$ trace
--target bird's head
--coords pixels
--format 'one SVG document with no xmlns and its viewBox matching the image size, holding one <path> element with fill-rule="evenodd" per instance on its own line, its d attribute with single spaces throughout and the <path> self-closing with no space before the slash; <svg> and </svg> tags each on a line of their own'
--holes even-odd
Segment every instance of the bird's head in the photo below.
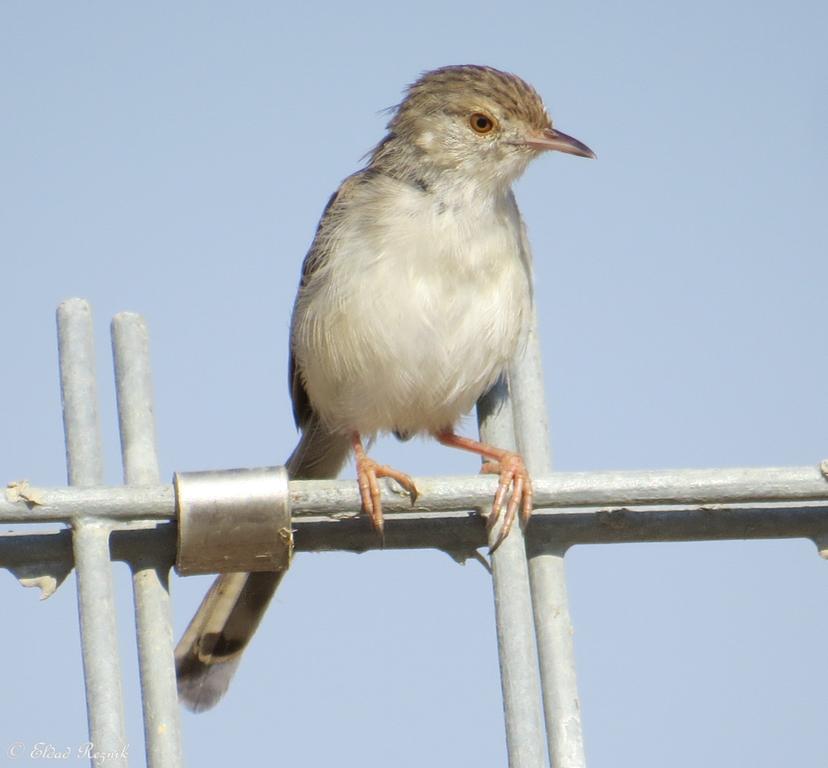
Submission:
<svg viewBox="0 0 828 768">
<path fill-rule="evenodd" d="M 555 129 L 539 95 L 533 88 L 517 76 L 484 66 L 463 65 L 445 67 L 425 73 L 418 81 L 411 85 L 388 125 L 389 134 L 375 151 L 372 160 L 385 160 L 407 165 L 421 174 L 449 174 L 485 185 L 507 186 L 520 176 L 532 159 L 548 149 L 590 158 L 596 157 L 585 144 Z"/>
</svg>

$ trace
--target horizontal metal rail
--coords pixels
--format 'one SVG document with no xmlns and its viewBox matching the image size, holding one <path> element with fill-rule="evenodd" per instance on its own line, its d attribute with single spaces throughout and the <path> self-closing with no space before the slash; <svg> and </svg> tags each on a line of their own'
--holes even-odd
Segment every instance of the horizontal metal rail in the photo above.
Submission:
<svg viewBox="0 0 828 768">
<path fill-rule="evenodd" d="M 535 479 L 537 509 L 527 532 L 527 544 L 533 550 L 587 543 L 782 538 L 809 538 L 828 549 L 828 482 L 817 467 L 639 472 L 554 473 Z M 430 547 L 462 552 L 487 545 L 483 518 L 469 510 L 487 507 L 495 484 L 490 477 L 462 478 L 417 478 L 421 494 L 415 506 L 388 488 L 383 488 L 383 504 L 389 519 L 383 542 L 379 541 L 359 509 L 358 489 L 353 481 L 296 481 L 290 483 L 296 551 L 392 549 Z M 175 499 L 172 485 L 144 486 L 38 488 L 17 485 L 0 500 L 0 524 L 68 522 L 78 518 L 102 518 L 115 524 L 110 543 L 114 558 L 129 560 L 148 545 L 148 537 L 158 537 L 153 546 L 165 549 L 168 563 L 175 560 Z M 0 568 L 40 562 L 71 564 L 71 548 L 63 532 L 14 532 L 0 535 Z M 140 520 L 170 523 L 146 529 L 118 530 L 117 526 Z"/>
<path fill-rule="evenodd" d="M 555 508 L 687 505 L 716 506 L 734 504 L 828 502 L 828 480 L 818 465 L 812 467 L 708 469 L 566 473 L 558 472 L 533 478 L 535 517 L 546 516 Z M 103 517 L 113 521 L 144 520 L 172 520 L 176 517 L 173 485 L 72 487 L 38 487 L 25 483 L 11 483 L 0 501 L 0 523 L 69 522 L 76 518 Z M 492 476 L 415 478 L 419 494 L 417 503 L 412 507 L 407 494 L 397 494 L 387 485 L 382 490 L 383 509 L 391 515 L 403 513 L 430 516 L 434 513 L 489 507 L 497 482 Z M 303 517 L 359 515 L 361 501 L 356 483 L 348 480 L 321 480 L 317 481 L 291 481 L 288 487 L 294 523 Z"/>
<path fill-rule="evenodd" d="M 530 550 L 542 551 L 550 542 L 554 552 L 575 544 L 617 543 L 745 539 L 775 539 L 804 538 L 813 540 L 823 556 L 828 556 L 828 504 L 772 504 L 749 506 L 589 509 L 570 511 L 540 510 L 534 516 L 526 537 Z M 487 546 L 484 522 L 477 515 L 415 512 L 406 514 L 389 514 L 383 542 L 378 541 L 367 520 L 354 518 L 340 520 L 323 517 L 298 518 L 294 520 L 295 552 L 348 551 L 357 553 L 377 549 L 403 549 L 438 548 L 460 556 L 469 556 L 475 548 Z M 34 576 L 32 565 L 59 584 L 73 566 L 71 531 L 65 530 L 14 531 L 0 535 L 0 566 L 29 579 Z M 150 547 L 159 561 L 172 565 L 176 557 L 176 525 L 170 521 L 143 528 L 115 528 L 110 535 L 111 559 L 131 563 L 139 562 Z"/>
</svg>

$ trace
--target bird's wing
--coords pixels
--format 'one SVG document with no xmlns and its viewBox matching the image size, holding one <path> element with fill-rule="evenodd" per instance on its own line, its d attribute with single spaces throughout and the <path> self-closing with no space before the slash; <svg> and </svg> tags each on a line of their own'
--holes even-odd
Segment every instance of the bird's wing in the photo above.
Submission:
<svg viewBox="0 0 828 768">
<path fill-rule="evenodd" d="M 315 413 L 305 388 L 301 371 L 296 362 L 294 351 L 294 339 L 295 317 L 301 298 L 314 276 L 325 263 L 336 243 L 335 231 L 343 208 L 342 200 L 349 196 L 343 192 L 362 182 L 369 170 L 365 169 L 347 177 L 329 199 L 323 211 L 311 246 L 302 264 L 300 281 L 294 306 L 291 330 L 288 371 L 288 383 L 292 401 L 294 419 L 297 427 L 303 429 L 313 421 Z"/>
</svg>

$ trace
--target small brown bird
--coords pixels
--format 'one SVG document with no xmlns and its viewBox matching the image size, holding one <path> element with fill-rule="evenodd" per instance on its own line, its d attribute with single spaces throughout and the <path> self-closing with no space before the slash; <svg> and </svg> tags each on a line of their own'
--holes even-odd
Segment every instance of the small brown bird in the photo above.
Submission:
<svg viewBox="0 0 828 768">
<path fill-rule="evenodd" d="M 533 159 L 548 149 L 594 158 L 590 148 L 554 128 L 538 93 L 520 78 L 487 66 L 448 66 L 426 73 L 409 88 L 365 168 L 346 179 L 329 201 L 304 264 L 291 325 L 290 382 L 294 413 L 302 437 L 286 465 L 292 479 L 334 478 L 353 450 L 363 507 L 380 535 L 384 527 L 377 478 L 394 477 L 415 499 L 417 491 L 409 475 L 379 464 L 366 455 L 363 440 L 389 432 L 403 438 L 428 433 L 441 443 L 477 453 L 484 458 L 483 471 L 498 473 L 499 483 L 487 524 L 493 525 L 509 493 L 499 541 L 507 534 L 519 509 L 524 522 L 531 515 L 532 484 L 520 455 L 455 434 L 456 423 L 506 370 L 519 347 L 531 309 L 531 257 L 525 229 L 510 186 Z M 220 699 L 281 578 L 281 572 L 220 575 L 208 593 L 176 649 L 179 695 L 195 711 L 207 709 Z"/>
</svg>

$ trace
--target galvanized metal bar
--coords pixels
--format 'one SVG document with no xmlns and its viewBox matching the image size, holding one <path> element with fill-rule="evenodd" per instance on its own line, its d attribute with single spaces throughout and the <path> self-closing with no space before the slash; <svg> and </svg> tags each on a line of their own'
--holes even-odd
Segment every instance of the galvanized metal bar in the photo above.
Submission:
<svg viewBox="0 0 828 768">
<path fill-rule="evenodd" d="M 491 557 L 496 621 L 509 768 L 540 768 L 546 764 L 537 651 L 534 635 L 529 579 L 522 532 L 517 524 Z M 514 427 L 510 400 L 505 382 L 501 381 L 477 404 L 481 440 L 508 450 L 514 450 Z M 500 528 L 498 524 L 491 532 L 490 544 L 494 542 Z"/>
<path fill-rule="evenodd" d="M 125 736 L 123 703 L 115 602 L 112 581 L 109 544 L 110 526 L 95 520 L 78 520 L 73 527 L 73 550 L 76 573 L 81 637 L 90 741 L 94 747 L 93 752 L 106 754 L 108 764 L 124 768 L 128 765 L 127 743 Z M 97 761 L 92 757 L 91 765 L 96 767 Z"/>
<path fill-rule="evenodd" d="M 587 522 L 603 510 L 648 506 L 717 509 L 730 505 L 748 506 L 767 503 L 778 509 L 790 504 L 800 507 L 828 502 L 828 482 L 816 466 L 805 467 L 754 469 L 696 469 L 642 472 L 558 472 L 533 477 L 536 517 L 546 525 L 566 525 L 566 519 L 578 514 Z M 133 520 L 175 520 L 175 492 L 172 485 L 47 488 L 22 483 L 10 483 L 0 497 L 0 524 L 68 522 L 79 516 L 104 517 L 118 523 Z M 452 511 L 485 508 L 498 482 L 491 475 L 414 478 L 420 493 L 414 506 L 386 486 L 381 487 L 383 511 L 392 516 L 412 513 L 435 518 Z M 289 488 L 294 523 L 306 518 L 360 514 L 360 500 L 356 482 L 345 480 L 291 480 Z M 589 541 L 581 532 L 578 542 Z M 645 541 L 663 540 L 657 535 Z"/>
<path fill-rule="evenodd" d="M 94 753 L 106 753 L 108 766 L 126 768 L 127 760 L 116 615 L 109 547 L 110 523 L 104 519 L 79 516 L 72 519 L 73 532 L 72 539 L 77 581 L 78 602 L 90 742 Z M 102 456 L 97 408 L 93 327 L 89 305 L 84 301 L 73 299 L 60 305 L 57 312 L 60 371 L 68 476 L 70 485 L 100 485 L 102 481 Z"/>
<path fill-rule="evenodd" d="M 719 508 L 726 505 L 793 504 L 804 507 L 811 502 L 828 502 L 828 481 L 817 466 L 790 468 L 710 469 L 572 473 L 558 472 L 533 476 L 537 519 L 544 519 L 544 525 L 565 525 L 564 519 L 576 513 L 586 515 L 581 522 L 599 514 L 595 508 L 614 509 L 648 506 L 670 506 Z M 19 523 L 68 522 L 78 515 L 105 517 L 116 522 L 135 520 L 175 520 L 175 497 L 173 485 L 80 487 L 39 487 L 23 482 L 9 484 L 0 498 L 0 524 Z M 383 511 L 391 515 L 412 513 L 434 518 L 451 511 L 484 508 L 495 490 L 497 479 L 489 476 L 416 477 L 419 498 L 413 508 L 405 497 L 381 483 Z M 294 522 L 313 517 L 360 514 L 360 497 L 355 482 L 346 480 L 291 481 L 288 486 Z M 567 510 L 555 516 L 554 510 Z"/>
<path fill-rule="evenodd" d="M 527 535 L 528 543 L 604 544 L 643 542 L 782 539 L 803 538 L 813 540 L 823 556 L 828 558 L 828 505 L 777 504 L 758 506 L 683 507 L 630 509 L 536 510 Z M 470 513 L 416 512 L 388 514 L 384 543 L 380 544 L 365 518 L 302 517 L 293 521 L 295 550 L 303 552 L 343 551 L 358 553 L 381 548 L 385 550 L 435 548 L 459 552 L 484 547 L 487 541 L 483 519 Z M 72 567 L 70 531 L 41 530 L 34 532 L 16 531 L 0 533 L 0 567 L 13 569 L 37 563 L 45 565 L 59 577 Z M 173 564 L 176 556 L 176 527 L 174 523 L 165 523 L 148 529 L 136 528 L 134 523 L 123 522 L 124 529 L 115 528 L 110 535 L 110 548 L 113 560 L 135 562 L 145 549 L 151 548 L 165 564 Z"/>
<path fill-rule="evenodd" d="M 74 486 L 97 486 L 103 483 L 103 471 L 101 437 L 97 403 L 96 364 L 91 309 L 86 301 L 78 299 L 68 299 L 57 308 L 57 320 L 60 376 L 68 483 Z"/>
<path fill-rule="evenodd" d="M 139 520 L 160 521 L 175 519 L 175 494 L 172 484 L 137 487 L 120 486 L 72 487 L 49 488 L 33 486 L 24 481 L 9 483 L 0 501 L 0 523 L 21 523 L 70 522 L 75 518 L 83 516 L 105 518 L 112 521 L 123 523 Z"/>
<path fill-rule="evenodd" d="M 533 478 L 536 508 L 607 507 L 627 507 L 645 505 L 708 505 L 768 502 L 828 501 L 828 481 L 816 463 L 812 466 L 793 468 L 750 468 L 536 473 Z M 420 495 L 415 509 L 445 510 L 478 508 L 494 489 L 496 481 L 492 476 L 415 478 Z M 290 485 L 292 515 L 296 517 L 343 512 L 359 513 L 360 498 L 355 483 L 346 481 L 323 480 L 319 481 L 293 481 Z M 401 512 L 411 508 L 406 497 L 384 489 L 382 498 L 383 510 Z"/>
<path fill-rule="evenodd" d="M 566 542 L 547 542 L 543 547 L 532 541 L 528 547 L 530 583 L 541 675 L 546 730 L 550 762 L 555 768 L 584 768 L 586 764 L 576 674 L 572 627 L 568 603 L 564 559 Z M 512 388 L 518 446 L 530 473 L 544 474 L 550 472 L 552 463 L 549 441 L 542 366 L 536 321 L 534 317 L 523 352 L 512 367 L 510 381 Z"/>
<path fill-rule="evenodd" d="M 173 651 L 174 643 L 169 588 L 170 563 L 153 547 L 145 547 L 131 562 L 139 665 L 141 681 L 146 757 L 149 768 L 176 768 L 182 764 L 179 711 Z M 160 478 L 157 456 L 148 332 L 143 318 L 133 313 L 121 313 L 113 319 L 111 329 L 124 480 L 129 485 L 158 485 Z"/>
</svg>

